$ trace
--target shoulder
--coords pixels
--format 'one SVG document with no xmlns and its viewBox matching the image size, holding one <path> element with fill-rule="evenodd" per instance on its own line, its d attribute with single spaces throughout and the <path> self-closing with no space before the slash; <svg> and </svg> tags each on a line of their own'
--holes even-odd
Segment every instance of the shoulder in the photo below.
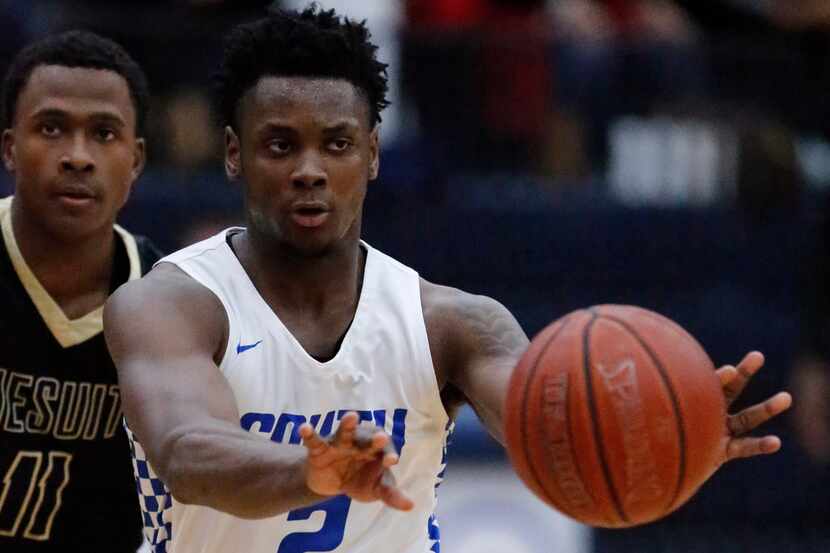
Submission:
<svg viewBox="0 0 830 553">
<path fill-rule="evenodd" d="M 451 328 L 457 331 L 490 319 L 494 316 L 512 316 L 506 308 L 499 302 L 491 297 L 469 293 L 456 288 L 434 284 L 422 278 L 420 282 L 420 286 L 424 316 L 428 326 L 435 326 L 436 330 L 445 330 Z"/>
<path fill-rule="evenodd" d="M 221 303 L 215 295 L 176 266 L 163 261 L 142 278 L 130 281 L 119 287 L 106 303 L 104 314 L 105 331 L 108 336 L 126 331 L 137 336 L 155 336 L 162 338 L 177 336 L 183 339 L 198 336 L 198 342 L 218 348 L 218 344 L 227 333 L 227 316 Z"/>
<path fill-rule="evenodd" d="M 514 317 L 505 306 L 491 297 L 468 293 L 455 288 L 433 284 L 421 278 L 421 288 L 422 306 L 430 344 L 439 360 L 444 360 L 444 366 L 451 367 L 466 364 L 476 357 L 487 356 L 514 355 L 516 350 L 522 350 L 527 345 L 527 337 Z"/>
<path fill-rule="evenodd" d="M 226 253 L 227 245 L 228 233 L 234 229 L 232 228 L 223 230 L 216 234 L 198 242 L 191 244 L 163 257 L 160 261 L 178 264 L 183 263 L 207 256 Z"/>
<path fill-rule="evenodd" d="M 127 282 L 116 290 L 107 304 L 124 304 L 137 310 L 155 310 L 160 308 L 164 311 L 183 309 L 187 311 L 206 305 L 221 305 L 218 299 L 205 287 L 199 283 L 177 266 L 163 260 L 141 278 Z"/>
<path fill-rule="evenodd" d="M 417 271 L 385 253 L 373 247 L 364 241 L 360 241 L 362 245 L 370 255 L 373 264 L 377 266 L 382 266 L 386 272 L 398 278 L 419 278 Z"/>
</svg>

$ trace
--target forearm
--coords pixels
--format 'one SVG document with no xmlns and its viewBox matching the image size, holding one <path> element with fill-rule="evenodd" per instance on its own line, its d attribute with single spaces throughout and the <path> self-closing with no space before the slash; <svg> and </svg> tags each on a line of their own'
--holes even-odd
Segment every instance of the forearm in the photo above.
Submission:
<svg viewBox="0 0 830 553">
<path fill-rule="evenodd" d="M 166 460 L 160 474 L 175 498 L 183 503 L 203 505 L 243 518 L 266 518 L 328 499 L 311 492 L 306 485 L 306 451 L 302 447 L 276 443 L 258 438 L 228 424 L 189 430 L 170 439 L 162 456 Z"/>
<path fill-rule="evenodd" d="M 490 405 L 469 400 L 469 404 L 492 438 L 502 445 L 506 445 L 503 430 L 503 410 L 495 405 Z"/>
<path fill-rule="evenodd" d="M 465 382 L 468 391 L 467 400 L 489 433 L 494 439 L 503 445 L 505 444 L 505 438 L 503 434 L 504 416 L 504 404 L 512 368 L 516 364 L 506 360 L 488 366 L 485 374 L 481 374 L 478 382 Z"/>
</svg>

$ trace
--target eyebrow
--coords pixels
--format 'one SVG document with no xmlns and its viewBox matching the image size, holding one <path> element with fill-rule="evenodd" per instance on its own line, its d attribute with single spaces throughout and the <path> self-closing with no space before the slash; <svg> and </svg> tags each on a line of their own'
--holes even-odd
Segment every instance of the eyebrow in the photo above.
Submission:
<svg viewBox="0 0 830 553">
<path fill-rule="evenodd" d="M 299 131 L 293 127 L 276 123 L 265 123 L 258 129 L 257 134 L 264 134 L 277 133 L 284 134 L 298 134 Z M 343 121 L 327 127 L 322 130 L 322 133 L 327 135 L 336 134 L 344 132 L 356 130 L 360 126 L 356 123 L 351 121 Z"/>
<path fill-rule="evenodd" d="M 116 114 L 108 111 L 100 111 L 89 114 L 89 118 L 97 121 L 109 123 L 119 127 L 125 127 L 126 123 L 123 118 Z M 54 118 L 65 119 L 70 117 L 69 113 L 64 110 L 53 108 L 46 108 L 37 111 L 32 116 L 32 118 Z"/>
<path fill-rule="evenodd" d="M 294 128 L 289 126 L 272 123 L 266 123 L 256 130 L 258 134 L 268 134 L 272 133 L 289 134 L 297 134 L 297 130 Z"/>
<path fill-rule="evenodd" d="M 352 131 L 356 130 L 360 126 L 355 123 L 351 122 L 342 122 L 325 128 L 323 131 L 326 134 L 336 134 L 341 133 L 347 131 Z"/>
</svg>

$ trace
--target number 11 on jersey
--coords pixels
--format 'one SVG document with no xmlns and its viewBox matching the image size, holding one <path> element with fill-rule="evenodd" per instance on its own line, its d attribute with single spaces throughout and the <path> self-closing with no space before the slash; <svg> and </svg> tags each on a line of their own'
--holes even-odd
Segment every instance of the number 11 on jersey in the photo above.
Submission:
<svg viewBox="0 0 830 553">
<path fill-rule="evenodd" d="M 70 478 L 69 469 L 72 455 L 66 452 L 56 451 L 48 451 L 46 463 L 44 463 L 44 452 L 36 451 L 19 451 L 3 477 L 0 493 L 0 536 L 13 537 L 19 533 L 26 513 L 30 511 L 22 536 L 29 539 L 40 541 L 48 540 L 53 522 L 62 502 L 62 494 Z M 33 508 L 29 509 L 34 501 Z"/>
</svg>

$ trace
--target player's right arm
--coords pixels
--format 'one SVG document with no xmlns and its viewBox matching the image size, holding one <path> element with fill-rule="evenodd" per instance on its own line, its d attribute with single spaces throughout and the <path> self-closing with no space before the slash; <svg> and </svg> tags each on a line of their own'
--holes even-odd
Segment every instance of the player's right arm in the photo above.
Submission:
<svg viewBox="0 0 830 553">
<path fill-rule="evenodd" d="M 306 448 L 271 442 L 240 429 L 234 394 L 217 366 L 227 345 L 228 321 L 223 306 L 214 295 L 173 265 L 163 263 L 143 278 L 122 286 L 108 301 L 104 314 L 105 337 L 118 371 L 124 412 L 131 429 L 142 445 L 153 467 L 177 501 L 208 506 L 243 518 L 264 518 L 318 502 L 343 492 L 361 500 L 381 499 L 393 506 L 406 507 L 408 501 L 395 489 L 387 467 L 398 460 L 389 453 L 389 439 L 384 433 L 357 428 L 357 416 L 345 416 L 336 434 L 325 441 L 308 428 L 301 429 Z M 337 463 L 327 462 L 335 456 Z"/>
</svg>

